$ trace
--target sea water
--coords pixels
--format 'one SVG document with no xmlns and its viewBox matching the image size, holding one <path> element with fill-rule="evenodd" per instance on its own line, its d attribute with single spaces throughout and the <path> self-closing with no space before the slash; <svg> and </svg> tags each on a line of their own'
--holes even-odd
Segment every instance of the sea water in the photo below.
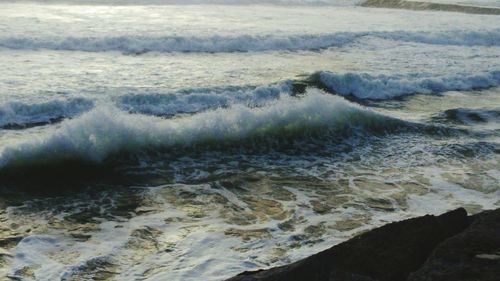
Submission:
<svg viewBox="0 0 500 281">
<path fill-rule="evenodd" d="M 0 276 L 30 280 L 224 280 L 242 271 L 281 265 L 315 253 L 369 229 L 396 220 L 463 207 L 471 213 L 500 206 L 500 17 L 492 15 L 475 15 L 447 12 L 365 8 L 357 5 L 362 1 L 311 0 L 275 1 L 147 1 L 63 0 L 59 1 L 1 1 L 0 10 Z M 492 1 L 467 1 L 471 5 L 486 5 Z"/>
</svg>

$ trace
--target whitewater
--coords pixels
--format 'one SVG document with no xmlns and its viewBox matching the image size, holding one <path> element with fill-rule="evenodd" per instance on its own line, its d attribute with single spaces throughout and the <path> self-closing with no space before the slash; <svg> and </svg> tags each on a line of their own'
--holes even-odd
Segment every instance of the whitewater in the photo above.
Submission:
<svg viewBox="0 0 500 281">
<path fill-rule="evenodd" d="M 463 206 L 470 214 L 500 206 L 500 16 L 442 11 L 417 11 L 363 7 L 359 0 L 144 0 L 9 0 L 0 2 L 0 279 L 31 280 L 195 280 L 223 280 L 241 272 L 289 263 L 335 245 L 364 231 L 393 221 L 430 213 L 435 214 Z M 497 8 L 495 0 L 421 0 L 427 2 Z"/>
</svg>

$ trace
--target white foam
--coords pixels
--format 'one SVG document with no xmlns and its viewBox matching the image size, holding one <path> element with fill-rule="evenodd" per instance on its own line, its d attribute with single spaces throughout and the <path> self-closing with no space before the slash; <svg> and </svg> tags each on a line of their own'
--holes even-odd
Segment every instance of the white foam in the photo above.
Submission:
<svg viewBox="0 0 500 281">
<path fill-rule="evenodd" d="M 338 74 L 327 72 L 321 72 L 320 75 L 321 82 L 332 91 L 344 95 L 352 95 L 358 98 L 365 99 L 388 99 L 400 96 L 417 93 L 425 93 L 423 94 L 437 93 L 454 90 L 468 90 L 486 88 L 500 85 L 500 70 L 487 73 L 447 75 L 439 76 L 405 75 L 372 75 L 364 73 L 360 74 L 354 73 Z"/>
<path fill-rule="evenodd" d="M 424 195 L 418 196 L 412 194 L 408 195 L 408 211 L 411 213 L 420 215 L 431 214 L 439 214 L 455 208 L 463 207 L 469 204 L 477 205 L 481 207 L 479 210 L 483 209 L 486 210 L 498 208 L 498 199 L 500 195 L 500 189 L 493 190 L 488 193 L 481 192 L 476 190 L 464 188 L 464 187 L 458 184 L 450 182 L 443 178 L 441 174 L 445 174 L 442 170 L 425 167 L 424 170 L 427 178 L 429 178 L 431 182 L 430 187 L 430 192 Z"/>
<path fill-rule="evenodd" d="M 160 212 L 146 213 L 120 222 L 112 221 L 102 222 L 87 242 L 75 242 L 61 236 L 35 235 L 27 237 L 13 249 L 14 256 L 12 271 L 27 266 L 33 266 L 37 280 L 49 280 L 70 278 L 85 271 L 86 265 L 94 261 L 110 261 L 117 266 L 115 278 L 121 280 L 132 280 L 139 275 L 149 280 L 198 280 L 202 275 L 207 280 L 219 280 L 231 277 L 243 271 L 275 266 L 295 261 L 328 248 L 343 241 L 355 234 L 390 222 L 426 214 L 439 214 L 461 206 L 465 203 L 479 203 L 485 208 L 493 208 L 499 193 L 485 194 L 434 180 L 431 185 L 431 192 L 424 195 L 408 195 L 408 208 L 390 212 L 376 210 L 358 209 L 341 205 L 335 207 L 335 212 L 324 214 L 315 213 L 310 207 L 311 201 L 318 199 L 307 189 L 284 187 L 296 197 L 291 201 L 280 201 L 284 209 L 295 213 L 295 217 L 307 218 L 295 224 L 296 229 L 290 232 L 280 230 L 278 225 L 281 221 L 272 219 L 255 222 L 246 226 L 230 224 L 217 214 L 224 206 L 207 204 L 207 211 L 214 211 L 201 219 L 188 218 L 186 213 L 183 209 L 164 201 L 166 194 L 170 193 L 175 196 L 176 192 L 193 192 L 200 200 L 209 194 L 224 194 L 207 184 L 197 185 L 168 185 L 149 188 L 146 192 L 148 198 L 160 204 Z M 288 247 L 292 242 L 293 236 L 303 234 L 306 226 L 324 224 L 333 225 L 337 222 L 368 211 L 371 219 L 361 226 L 346 232 L 328 228 L 322 238 L 311 245 L 296 247 Z M 147 227 L 160 230 L 162 234 L 158 238 L 160 249 L 139 251 L 128 246 L 132 231 Z M 270 236 L 246 241 L 239 238 L 224 234 L 223 230 L 236 227 L 242 229 L 270 229 Z M 275 259 L 270 257 L 276 247 L 287 248 L 286 256 Z M 74 254 L 66 261 L 58 259 L 69 253 Z M 432 168 L 432 174 L 438 175 L 442 170 Z M 170 218 L 181 218 L 182 221 L 166 220 Z M 241 253 L 238 248 L 247 249 Z"/>
<path fill-rule="evenodd" d="M 8 276 L 17 277 L 16 270 L 21 270 L 26 266 L 39 265 L 42 260 L 44 272 L 43 276 L 37 277 L 37 280 L 52 280 L 57 279 L 60 271 L 64 268 L 63 264 L 49 257 L 51 252 L 62 252 L 65 248 L 70 246 L 71 242 L 61 236 L 51 235 L 32 235 L 26 237 L 17 244 L 13 252 L 14 256 L 12 267 L 12 273 Z"/>
</svg>

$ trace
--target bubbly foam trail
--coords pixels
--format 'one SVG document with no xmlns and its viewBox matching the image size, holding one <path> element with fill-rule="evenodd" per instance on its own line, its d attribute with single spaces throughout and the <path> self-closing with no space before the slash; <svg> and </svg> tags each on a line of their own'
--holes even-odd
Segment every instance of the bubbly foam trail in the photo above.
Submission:
<svg viewBox="0 0 500 281">
<path fill-rule="evenodd" d="M 376 113 L 347 101 L 340 97 L 326 94 L 316 90 L 309 90 L 303 98 L 297 98 L 283 95 L 279 100 L 265 107 L 251 108 L 241 105 L 235 105 L 229 108 L 213 110 L 182 118 L 164 120 L 157 117 L 132 114 L 126 113 L 115 108 L 99 107 L 75 119 L 68 121 L 49 135 L 4 147 L 0 153 L 0 167 L 10 167 L 66 161 L 86 161 L 99 163 L 105 161 L 109 156 L 120 153 L 132 153 L 144 150 L 152 150 L 161 148 L 190 147 L 194 145 L 213 144 L 222 145 L 243 143 L 253 138 L 290 138 L 310 135 L 318 132 L 334 136 L 352 128 L 375 130 L 402 125 L 402 121 Z"/>
<path fill-rule="evenodd" d="M 174 36 L 154 37 L 132 36 L 110 37 L 64 37 L 42 38 L 20 37 L 0 37 L 0 47 L 19 50 L 34 50 L 41 49 L 96 52 L 117 51 L 132 54 L 137 54 L 149 52 L 206 52 L 213 53 L 238 52 L 287 51 L 312 50 L 344 46 L 364 37 L 375 37 L 390 40 L 440 45 L 477 46 L 500 46 L 500 29 L 495 29 L 488 31 L 472 31 L 456 30 L 436 32 L 410 32 L 404 31 L 382 32 L 340 32 L 328 34 L 279 36 L 269 35 L 212 36 L 208 37 L 190 37 Z"/>
<path fill-rule="evenodd" d="M 90 110 L 93 106 L 93 102 L 83 98 L 75 98 L 67 100 L 55 100 L 43 103 L 34 104 L 30 104 L 19 102 L 11 102 L 0 105 L 0 128 L 22 128 L 51 123 L 61 119 L 74 117 L 86 111 Z"/>
<path fill-rule="evenodd" d="M 500 85 L 500 71 L 491 71 L 493 72 L 471 75 L 463 74 L 444 76 L 423 77 L 419 75 L 377 75 L 350 73 L 340 74 L 325 72 L 319 73 L 320 78 L 320 82 L 330 90 L 341 95 L 352 95 L 361 99 L 373 99 L 377 100 L 388 99 L 406 95 L 420 93 L 425 94 L 438 93 L 448 91 L 459 90 L 463 91 L 493 87 Z"/>
</svg>

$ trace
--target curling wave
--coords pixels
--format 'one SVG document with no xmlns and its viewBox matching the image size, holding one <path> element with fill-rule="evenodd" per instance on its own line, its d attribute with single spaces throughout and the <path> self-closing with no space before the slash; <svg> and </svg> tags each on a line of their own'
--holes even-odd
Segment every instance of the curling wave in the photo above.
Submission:
<svg viewBox="0 0 500 281">
<path fill-rule="evenodd" d="M 55 100 L 47 102 L 35 104 L 30 104 L 19 102 L 10 102 L 0 105 L 0 128 L 9 129 L 13 129 L 30 127 L 47 124 L 59 121 L 65 118 L 69 118 L 74 117 L 86 111 L 90 110 L 93 106 L 93 101 L 82 98 L 75 98 L 67 100 Z"/>
<path fill-rule="evenodd" d="M 500 85 L 500 71 L 493 71 L 488 73 L 481 73 L 472 75 L 462 74 L 443 76 L 434 76 L 432 77 L 415 74 L 411 75 L 372 75 L 364 73 L 360 74 L 355 73 L 337 74 L 329 72 L 323 72 L 319 73 L 319 77 L 320 83 L 331 91 L 343 95 L 351 95 L 361 99 L 388 99 L 410 94 L 421 93 L 426 94 L 457 90 L 463 91 L 477 89 L 483 89 Z"/>
<path fill-rule="evenodd" d="M 115 51 L 131 54 L 139 54 L 149 52 L 207 52 L 211 53 L 276 51 L 281 50 L 288 51 L 313 50 L 344 46 L 364 37 L 373 37 L 390 40 L 441 45 L 478 46 L 500 46 L 500 29 L 485 31 L 474 31 L 456 30 L 436 32 L 411 32 L 403 31 L 381 32 L 340 32 L 328 34 L 278 36 L 270 35 L 211 36 L 207 37 L 192 37 L 172 36 L 156 37 L 134 36 L 104 37 L 64 37 L 42 38 L 20 37 L 0 37 L 0 47 L 11 49 L 25 49 L 32 50 L 41 49 L 96 52 Z"/>
<path fill-rule="evenodd" d="M 127 113 L 114 108 L 97 108 L 75 119 L 67 121 L 49 135 L 4 147 L 0 151 L 0 168 L 4 168 L 39 164 L 58 163 L 66 161 L 81 161 L 101 164 L 113 155 L 161 149 L 186 148 L 201 146 L 239 145 L 257 139 L 271 140 L 275 142 L 279 140 L 316 135 L 338 136 L 356 129 L 367 132 L 371 130 L 382 131 L 405 126 L 406 122 L 379 114 L 347 101 L 340 97 L 326 94 L 316 90 L 309 90 L 304 97 L 299 98 L 286 95 L 265 107 L 251 108 L 239 104 L 226 108 L 222 108 L 181 118 L 169 119 Z"/>
</svg>

